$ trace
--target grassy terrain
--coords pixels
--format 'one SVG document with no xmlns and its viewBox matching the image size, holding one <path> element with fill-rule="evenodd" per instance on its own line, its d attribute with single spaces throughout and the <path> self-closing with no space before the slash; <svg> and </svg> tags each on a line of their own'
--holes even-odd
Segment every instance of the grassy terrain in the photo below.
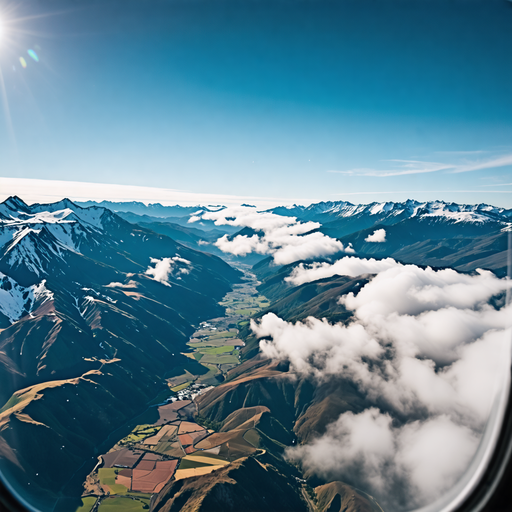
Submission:
<svg viewBox="0 0 512 512">
<path fill-rule="evenodd" d="M 115 498 L 107 498 L 103 500 L 97 512 L 143 512 L 149 509 L 149 499 L 142 499 L 134 500 L 130 498 L 122 497 L 117 497 Z"/>
<path fill-rule="evenodd" d="M 208 340 L 214 340 L 218 339 L 235 337 L 237 333 L 236 332 L 228 331 L 222 331 L 211 335 L 208 338 Z"/>
<path fill-rule="evenodd" d="M 74 512 L 90 512 L 94 505 L 96 501 L 96 497 L 85 497 L 83 498 L 82 499 L 82 506 L 81 506 Z"/>
<path fill-rule="evenodd" d="M 202 360 L 203 363 L 218 364 L 226 364 L 230 363 L 233 364 L 237 364 L 239 361 L 238 357 L 230 354 L 226 355 L 209 354 L 205 354 Z"/>
<path fill-rule="evenodd" d="M 225 345 L 223 346 L 211 348 L 205 348 L 201 350 L 201 353 L 206 354 L 218 354 L 229 353 L 233 351 L 235 346 L 231 345 Z"/>
<path fill-rule="evenodd" d="M 247 441 L 252 445 L 257 448 L 260 448 L 260 436 L 257 430 L 255 429 L 250 429 L 245 433 L 243 437 Z"/>
<path fill-rule="evenodd" d="M 147 424 L 143 424 L 135 427 L 133 431 L 120 442 L 123 443 L 136 443 L 156 434 L 160 429 L 161 427 Z"/>
<path fill-rule="evenodd" d="M 250 316 L 254 314 L 259 312 L 259 309 L 255 308 L 250 308 L 252 309 L 238 309 L 233 312 L 238 315 Z"/>
<path fill-rule="evenodd" d="M 100 468 L 98 471 L 99 481 L 100 479 L 100 484 L 105 485 L 112 486 L 110 485 L 115 485 L 115 481 L 116 473 L 114 468 Z"/>
<path fill-rule="evenodd" d="M 218 375 L 226 369 L 224 368 L 219 369 L 217 365 L 229 364 L 235 365 L 240 363 L 238 358 L 239 350 L 235 350 L 237 343 L 241 345 L 243 343 L 236 338 L 238 334 L 238 329 L 232 328 L 229 330 L 219 331 L 198 342 L 188 342 L 188 346 L 195 351 L 185 355 L 195 358 L 209 372 L 199 378 L 199 382 L 213 383 L 215 386 L 215 381 L 210 381 Z M 171 390 L 176 392 L 184 388 L 192 382 L 186 382 L 171 388 Z"/>
<path fill-rule="evenodd" d="M 14 395 L 11 396 L 11 397 L 6 403 L 0 410 L 0 414 L 5 411 L 16 405 L 22 401 L 18 396 Z"/>
<path fill-rule="evenodd" d="M 206 463 L 192 460 L 182 459 L 180 462 L 178 469 L 188 469 L 208 466 L 213 464 Z"/>
<path fill-rule="evenodd" d="M 188 381 L 175 387 L 171 388 L 172 391 L 177 392 L 183 389 L 184 389 L 190 385 L 194 381 Z"/>
<path fill-rule="evenodd" d="M 209 364 L 205 364 L 206 367 L 208 367 L 209 371 L 208 373 L 200 377 L 199 381 L 206 384 L 212 383 L 211 379 L 214 379 L 215 375 L 219 374 L 217 367 L 214 365 Z"/>
<path fill-rule="evenodd" d="M 111 494 L 119 495 L 123 495 L 127 493 L 128 489 L 124 485 L 118 484 L 107 484 L 108 486 L 111 490 Z"/>
<path fill-rule="evenodd" d="M 188 345 L 190 348 L 195 349 L 209 348 L 213 347 L 224 346 L 228 341 L 229 340 L 227 340 L 223 338 L 219 338 L 219 339 L 212 340 L 210 339 L 206 341 L 198 342 L 189 342 Z M 229 341 L 229 344 L 233 342 Z"/>
</svg>

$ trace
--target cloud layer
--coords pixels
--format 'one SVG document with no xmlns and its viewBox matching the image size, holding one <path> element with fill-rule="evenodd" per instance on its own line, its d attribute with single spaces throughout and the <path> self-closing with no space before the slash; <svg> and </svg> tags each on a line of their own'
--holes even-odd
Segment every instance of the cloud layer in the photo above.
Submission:
<svg viewBox="0 0 512 512">
<path fill-rule="evenodd" d="M 169 278 L 173 273 L 176 279 L 181 279 L 181 275 L 189 274 L 190 270 L 191 262 L 178 256 L 160 259 L 152 258 L 150 260 L 154 267 L 149 266 L 145 273 L 145 274 L 150 276 L 155 280 L 160 282 L 168 286 L 172 286 L 169 283 Z"/>
<path fill-rule="evenodd" d="M 385 229 L 379 229 L 372 232 L 374 233 L 370 235 L 365 238 L 365 242 L 370 242 L 381 243 L 386 241 L 386 233 Z"/>
<path fill-rule="evenodd" d="M 490 272 L 481 271 L 475 275 L 460 274 L 450 269 L 437 271 L 395 264 L 379 273 L 355 295 L 351 293 L 339 299 L 354 316 L 347 324 L 330 324 L 326 321 L 311 318 L 293 325 L 270 313 L 250 326 L 260 338 L 260 348 L 265 356 L 289 361 L 294 371 L 322 381 L 341 377 L 354 383 L 363 395 L 375 405 L 359 414 L 346 412 L 330 425 L 326 433 L 312 443 L 288 450 L 288 456 L 300 461 L 305 468 L 325 477 L 347 481 L 369 491 L 387 508 L 396 510 L 428 504 L 451 487 L 467 466 L 475 451 L 490 410 L 493 397 L 510 363 L 510 331 L 507 327 L 512 307 L 502 307 L 499 311 L 488 304 L 490 298 L 503 293 L 509 285 L 508 281 L 498 279 Z"/>
<path fill-rule="evenodd" d="M 294 217 L 286 217 L 267 212 L 258 212 L 253 208 L 241 207 L 239 208 L 229 208 L 215 212 L 206 212 L 199 216 L 191 217 L 190 222 L 197 222 L 200 218 L 214 221 L 216 225 L 228 225 L 249 228 L 257 232 L 251 235 L 237 235 L 232 240 L 226 235 L 216 241 L 215 245 L 224 252 L 240 256 L 244 256 L 253 252 L 266 255 L 272 255 L 275 263 L 284 265 L 301 260 L 329 256 L 342 251 L 354 253 L 352 247 L 345 247 L 339 241 L 314 230 L 320 227 L 320 223 L 312 222 L 300 222 Z"/>
<path fill-rule="evenodd" d="M 404 266 L 391 258 L 379 260 L 373 259 L 365 259 L 354 257 L 343 257 L 332 264 L 327 262 L 307 264 L 300 263 L 297 267 L 294 268 L 289 276 L 284 279 L 294 285 L 298 285 L 338 275 L 355 277 L 364 274 L 374 274 L 392 268 Z"/>
</svg>

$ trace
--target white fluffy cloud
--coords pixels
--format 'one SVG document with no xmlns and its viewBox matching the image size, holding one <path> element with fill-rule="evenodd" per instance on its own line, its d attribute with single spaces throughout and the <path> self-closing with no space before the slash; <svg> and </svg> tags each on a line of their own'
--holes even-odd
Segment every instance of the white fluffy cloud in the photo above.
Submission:
<svg viewBox="0 0 512 512">
<path fill-rule="evenodd" d="M 378 229 L 373 232 L 373 234 L 367 236 L 365 239 L 366 242 L 370 242 L 381 243 L 386 241 L 386 233 L 385 229 Z"/>
<path fill-rule="evenodd" d="M 159 259 L 155 258 L 150 258 L 151 263 L 154 264 L 154 267 L 149 266 L 145 273 L 145 274 L 150 276 L 155 280 L 160 282 L 168 286 L 172 286 L 169 283 L 169 278 L 171 274 L 175 274 L 176 279 L 181 279 L 181 274 L 185 275 L 190 273 L 191 262 L 179 256 Z"/>
<path fill-rule="evenodd" d="M 478 436 L 468 427 L 456 423 L 445 414 L 422 421 L 416 421 L 400 426 L 394 426 L 392 417 L 373 407 L 358 414 L 347 412 L 343 414 L 333 423 L 329 425 L 326 434 L 311 443 L 286 451 L 289 457 L 298 460 L 321 476 L 328 478 L 334 474 L 356 476 L 357 480 L 363 482 L 376 495 L 384 496 L 393 494 L 384 501 L 390 510 L 420 506 L 450 489 L 468 465 L 478 443 Z"/>
<path fill-rule="evenodd" d="M 357 258 L 353 257 L 343 257 L 332 264 L 327 262 L 307 264 L 300 263 L 285 280 L 295 285 L 299 285 L 336 275 L 349 276 L 353 277 L 364 274 L 372 274 L 396 267 L 404 266 L 391 258 L 381 259 L 383 260 Z"/>
<path fill-rule="evenodd" d="M 345 413 L 327 429 L 326 433 L 311 444 L 290 449 L 287 454 L 318 474 L 351 482 L 368 490 L 391 509 L 424 505 L 451 487 L 467 466 L 476 449 L 497 388 L 510 365 L 510 332 L 508 328 L 512 307 L 492 308 L 487 301 L 510 287 L 510 281 L 497 279 L 491 272 L 481 271 L 474 275 L 460 274 L 450 269 L 437 271 L 406 265 L 395 265 L 379 273 L 356 294 L 350 293 L 339 300 L 352 314 L 352 320 L 345 324 L 330 324 L 326 321 L 312 318 L 293 324 L 267 313 L 259 322 L 251 321 L 252 330 L 261 338 L 260 349 L 268 357 L 289 360 L 294 371 L 323 381 L 341 376 L 353 382 L 363 395 L 376 405 L 360 414 Z M 385 408 L 386 414 L 377 409 L 379 405 Z"/>
<path fill-rule="evenodd" d="M 224 252 L 230 253 L 238 256 L 244 256 L 253 252 L 272 255 L 276 264 L 288 264 L 298 260 L 329 256 L 342 251 L 351 253 L 355 251 L 350 247 L 344 247 L 342 243 L 319 232 L 310 232 L 320 227 L 320 223 L 312 222 L 299 222 L 295 217 L 286 217 L 267 212 L 258 212 L 253 208 L 242 207 L 238 208 L 229 208 L 214 212 L 205 212 L 200 216 L 191 217 L 190 222 L 194 222 L 200 219 L 211 220 L 217 225 L 227 225 L 250 228 L 258 232 L 250 236 L 244 235 L 237 235 L 232 240 L 226 235 L 216 241 L 215 245 Z"/>
</svg>

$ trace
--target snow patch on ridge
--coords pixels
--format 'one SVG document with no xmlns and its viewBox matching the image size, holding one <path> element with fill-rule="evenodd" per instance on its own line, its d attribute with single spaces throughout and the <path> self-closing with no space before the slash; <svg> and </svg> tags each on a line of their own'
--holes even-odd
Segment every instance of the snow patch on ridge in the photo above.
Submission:
<svg viewBox="0 0 512 512">
<path fill-rule="evenodd" d="M 30 313 L 34 310 L 34 306 L 39 306 L 50 300 L 53 300 L 53 293 L 45 287 L 46 280 L 43 280 L 38 284 L 27 287 L 21 286 L 13 279 L 0 272 L 0 312 L 8 318 L 12 324 L 23 316 Z"/>
</svg>

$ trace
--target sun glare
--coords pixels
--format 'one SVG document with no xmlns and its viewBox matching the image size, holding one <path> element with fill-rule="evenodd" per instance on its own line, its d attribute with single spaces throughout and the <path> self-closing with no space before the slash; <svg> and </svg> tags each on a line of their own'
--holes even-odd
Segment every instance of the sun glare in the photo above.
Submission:
<svg viewBox="0 0 512 512">
<path fill-rule="evenodd" d="M 6 25 L 4 20 L 3 13 L 0 12 L 0 46 L 3 46 L 6 38 Z"/>
</svg>

